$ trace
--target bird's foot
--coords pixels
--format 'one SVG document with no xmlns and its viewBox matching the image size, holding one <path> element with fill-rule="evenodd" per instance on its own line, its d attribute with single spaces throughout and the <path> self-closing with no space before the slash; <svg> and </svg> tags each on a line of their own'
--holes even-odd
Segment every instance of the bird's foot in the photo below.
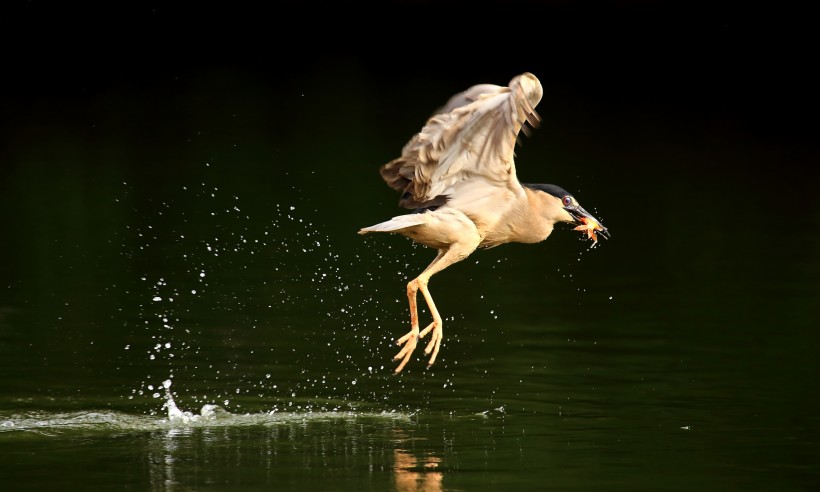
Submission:
<svg viewBox="0 0 820 492">
<path fill-rule="evenodd" d="M 403 345 L 403 347 L 398 354 L 392 360 L 396 360 L 403 359 L 394 372 L 397 373 L 401 372 L 404 367 L 410 359 L 417 345 L 417 341 L 419 337 L 419 333 L 418 328 L 415 328 L 397 340 L 397 345 Z"/>
<path fill-rule="evenodd" d="M 425 354 L 432 354 L 428 362 L 428 368 L 433 365 L 438 354 L 443 336 L 442 323 L 433 321 L 420 334 L 420 339 L 425 336 L 432 330 L 431 338 L 425 349 Z"/>
</svg>

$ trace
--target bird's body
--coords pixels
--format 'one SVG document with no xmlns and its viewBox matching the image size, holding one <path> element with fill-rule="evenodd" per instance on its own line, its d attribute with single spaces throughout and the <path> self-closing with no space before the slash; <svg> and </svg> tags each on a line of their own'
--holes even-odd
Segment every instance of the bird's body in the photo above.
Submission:
<svg viewBox="0 0 820 492">
<path fill-rule="evenodd" d="M 381 175 L 390 187 L 402 192 L 400 205 L 415 211 L 360 230 L 360 234 L 375 232 L 391 232 L 403 235 L 418 243 L 438 250 L 438 255 L 420 275 L 408 283 L 407 290 L 411 316 L 411 331 L 397 341 L 404 346 L 395 358 L 403 360 L 395 371 L 400 372 L 409 360 L 419 338 L 432 331 L 432 337 L 424 353 L 432 354 L 428 365 L 434 364 L 442 338 L 442 321 L 427 287 L 430 277 L 448 266 L 465 258 L 478 248 L 488 248 L 511 242 L 536 243 L 545 240 L 559 221 L 580 224 L 593 238 L 596 230 L 606 234 L 606 230 L 565 191 L 555 185 L 528 185 L 519 183 L 515 170 L 514 151 L 519 132 L 526 129 L 525 123 L 535 126 L 539 120 L 534 108 L 542 100 L 542 87 L 537 78 L 528 72 L 511 79 L 509 86 L 486 84 L 476 85 L 452 97 L 403 148 L 401 156 L 382 166 Z M 422 290 L 433 320 L 424 330 L 419 330 L 416 292 Z"/>
</svg>

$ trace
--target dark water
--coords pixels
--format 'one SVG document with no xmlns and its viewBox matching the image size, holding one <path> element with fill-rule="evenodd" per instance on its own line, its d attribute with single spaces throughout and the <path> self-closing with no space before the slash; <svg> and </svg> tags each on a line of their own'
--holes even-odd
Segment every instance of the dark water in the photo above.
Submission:
<svg viewBox="0 0 820 492">
<path fill-rule="evenodd" d="M 693 106 L 688 98 L 630 86 L 639 76 L 607 89 L 549 72 L 545 61 L 531 68 L 545 85 L 541 127 L 518 148 L 518 173 L 522 181 L 560 183 L 609 228 L 613 238 L 594 247 L 566 227 L 539 245 L 507 245 L 479 253 L 437 275 L 429 285 L 445 320 L 442 354 L 430 370 L 419 352 L 401 375 L 393 375 L 394 340 L 408 330 L 405 286 L 435 255 L 397 236 L 359 236 L 355 231 L 398 213 L 397 198 L 378 177 L 377 166 L 393 158 L 434 107 L 473 82 L 505 83 L 516 72 L 469 70 L 400 79 L 349 58 L 326 57 L 283 74 L 249 65 L 146 69 L 137 80 L 99 70 L 46 91 L 6 92 L 0 197 L 0 476 L 3 490 L 501 490 L 813 490 L 820 481 L 820 418 L 817 414 L 820 280 L 820 205 L 815 192 L 818 149 L 808 130 L 769 99 L 750 110 L 721 90 Z M 202 405 L 219 405 L 228 413 L 203 418 Z M 166 380 L 176 404 L 167 406 Z"/>
</svg>

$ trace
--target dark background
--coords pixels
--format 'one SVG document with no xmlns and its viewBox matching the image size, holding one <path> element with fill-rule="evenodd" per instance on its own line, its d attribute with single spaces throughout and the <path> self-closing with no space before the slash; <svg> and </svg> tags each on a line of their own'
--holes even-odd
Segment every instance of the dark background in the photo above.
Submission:
<svg viewBox="0 0 820 492">
<path fill-rule="evenodd" d="M 424 2 L 390 2 L 368 5 L 351 2 L 288 2 L 276 5 L 175 3 L 167 5 L 12 2 L 4 9 L 3 26 L 2 131 L 5 167 L 14 162 L 8 150 L 22 140 L 35 138 L 34 129 L 61 124 L 86 133 L 102 113 L 121 121 L 155 128 L 198 108 L 160 105 L 159 100 L 189 95 L 200 76 L 221 76 L 225 90 L 206 94 L 212 103 L 227 102 L 247 96 L 236 87 L 251 81 L 270 98 L 257 104 L 269 104 L 262 131 L 270 137 L 287 132 L 311 132 L 311 127 L 334 127 L 358 115 L 384 131 L 388 149 L 396 149 L 420 126 L 434 102 L 478 82 L 504 83 L 523 70 L 536 73 L 547 90 L 538 112 L 547 116 L 546 131 L 565 144 L 604 148 L 666 143 L 686 145 L 692 139 L 728 149 L 755 146 L 755 158 L 716 166 L 708 159 L 689 160 L 682 171 L 672 162 L 618 162 L 617 156 L 600 155 L 616 162 L 600 164 L 605 181 L 633 194 L 647 182 L 630 178 L 647 174 L 658 179 L 680 172 L 697 173 L 709 194 L 725 186 L 771 186 L 773 193 L 800 195 L 792 189 L 815 156 L 816 77 L 813 65 L 817 37 L 807 12 L 792 5 L 753 6 L 723 2 Z M 321 98 L 308 116 L 294 96 L 308 89 Z M 354 106 L 363 96 L 377 103 L 373 113 Z M 580 183 L 563 182 L 564 187 L 576 190 Z M 560 121 L 548 118 L 552 112 L 564 116 Z M 374 166 L 391 155 L 378 155 Z M 723 180 L 712 189 L 709 181 Z"/>
<path fill-rule="evenodd" d="M 39 101 L 75 101 L 111 90 L 143 90 L 172 78 L 183 79 L 206 70 L 234 70 L 260 77 L 274 90 L 285 88 L 317 67 L 355 65 L 387 91 L 423 93 L 425 81 L 444 80 L 458 88 L 482 80 L 502 81 L 527 69 L 537 74 L 547 87 L 581 93 L 591 106 L 626 112 L 653 109 L 749 121 L 744 130 L 781 138 L 812 135 L 805 126 L 816 107 L 812 61 L 816 38 L 807 12 L 792 5 L 751 6 L 724 2 L 653 2 L 649 1 L 545 2 L 384 2 L 368 6 L 354 2 L 285 2 L 274 7 L 240 3 L 205 5 L 177 1 L 171 5 L 143 6 L 136 2 L 113 5 L 12 1 L 3 13 L 3 35 L 9 47 L 4 58 L 4 103 Z"/>
</svg>

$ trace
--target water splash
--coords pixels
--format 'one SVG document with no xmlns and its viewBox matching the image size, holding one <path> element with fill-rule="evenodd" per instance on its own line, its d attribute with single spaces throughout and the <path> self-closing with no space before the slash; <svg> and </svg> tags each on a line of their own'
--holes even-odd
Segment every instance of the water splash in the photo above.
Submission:
<svg viewBox="0 0 820 492">
<path fill-rule="evenodd" d="M 163 387 L 165 391 L 165 401 L 161 407 L 167 410 L 168 420 L 171 422 L 177 422 L 188 423 L 203 420 L 211 421 L 217 419 L 226 419 L 231 417 L 231 414 L 223 408 L 215 404 L 207 404 L 203 405 L 198 415 L 188 411 L 184 411 L 180 410 L 175 401 L 171 389 L 172 380 L 167 380 L 163 382 Z"/>
<path fill-rule="evenodd" d="M 24 413 L 0 414 L 0 434 L 18 432 L 28 432 L 48 437 L 60 435 L 70 432 L 152 431 L 196 427 L 231 427 L 253 425 L 267 425 L 300 422 L 333 420 L 380 419 L 407 421 L 411 419 L 412 413 L 391 411 L 373 412 L 313 411 L 283 412 L 275 409 L 256 413 L 237 414 L 229 412 L 220 406 L 212 403 L 203 405 L 198 413 L 181 409 L 177 404 L 171 390 L 172 380 L 165 380 L 162 385 L 164 392 L 164 401 L 160 408 L 165 411 L 165 417 L 157 415 L 137 415 L 115 411 L 48 412 L 38 411 Z"/>
<path fill-rule="evenodd" d="M 123 397 L 132 400 L 167 398 L 170 389 L 158 381 L 184 381 L 197 405 L 214 405 L 240 413 L 245 402 L 275 401 L 275 410 L 323 411 L 350 408 L 349 401 L 386 401 L 389 384 L 383 379 L 391 375 L 394 330 L 380 329 L 383 324 L 402 326 L 405 322 L 405 312 L 390 305 L 379 308 L 380 298 L 366 293 L 378 291 L 367 284 L 388 278 L 375 272 L 396 270 L 405 279 L 410 268 L 405 256 L 388 244 L 380 253 L 361 256 L 336 247 L 325 226 L 313 222 L 323 216 L 307 203 L 311 196 L 302 193 L 291 203 L 271 203 L 263 220 L 251 220 L 252 212 L 242 211 L 240 196 L 204 182 L 181 188 L 174 196 L 142 214 L 144 221 L 129 227 L 135 241 L 123 243 L 125 255 L 135 260 L 149 259 L 134 288 L 140 319 L 122 353 L 123 365 L 144 368 L 145 376 Z M 176 419 L 202 418 L 202 414 L 181 412 L 172 398 L 161 412 L 173 412 Z M 155 256 L 161 250 L 161 256 L 174 263 L 166 270 L 156 268 Z M 305 351 L 293 343 L 296 336 L 303 340 L 316 349 Z M 253 337 L 253 331 L 276 332 L 278 337 Z M 249 274 L 260 276 L 255 282 L 236 282 L 238 274 L 245 280 Z M 401 289 L 396 290 L 395 302 L 404 302 Z M 301 319 L 312 319 L 308 327 L 299 325 Z M 223 350 L 213 350 L 213 343 L 223 343 Z M 358 341 L 349 352 L 351 338 Z M 337 343 L 342 336 L 346 344 Z"/>
<path fill-rule="evenodd" d="M 366 420 L 410 422 L 415 415 L 401 412 L 344 412 L 274 413 L 266 412 L 250 414 L 236 414 L 217 412 L 213 416 L 209 412 L 214 409 L 203 408 L 200 415 L 182 411 L 182 417 L 169 418 L 143 415 L 108 410 L 96 411 L 56 412 L 39 411 L 23 413 L 0 413 L 0 438 L 25 433 L 45 437 L 55 437 L 68 434 L 107 434 L 127 432 L 151 432 L 195 428 L 262 426 L 339 420 L 350 421 Z"/>
</svg>

